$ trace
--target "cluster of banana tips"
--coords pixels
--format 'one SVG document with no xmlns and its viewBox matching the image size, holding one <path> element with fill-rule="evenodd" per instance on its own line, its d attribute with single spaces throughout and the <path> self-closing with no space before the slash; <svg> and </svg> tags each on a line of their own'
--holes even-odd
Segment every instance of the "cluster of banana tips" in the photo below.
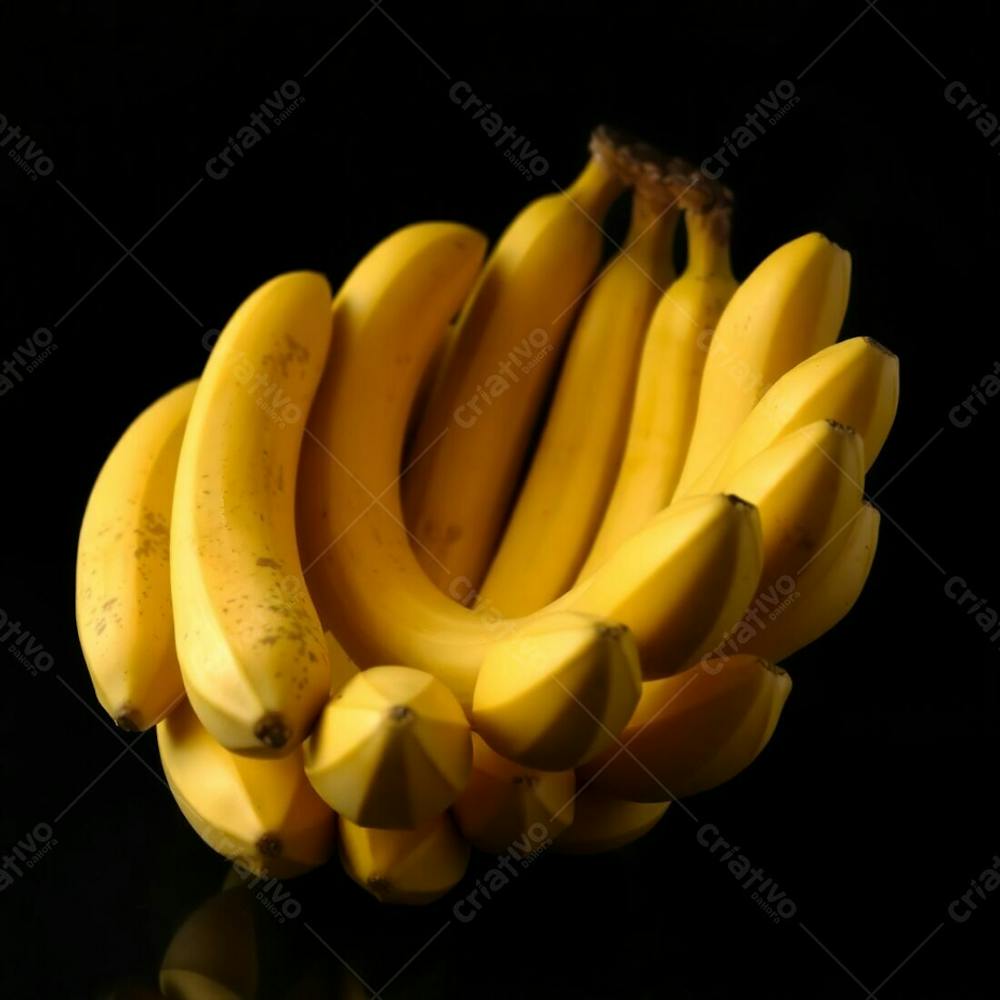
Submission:
<svg viewBox="0 0 1000 1000">
<path fill-rule="evenodd" d="M 336 291 L 316 272 L 283 273 L 252 293 L 227 322 L 199 378 L 170 391 L 133 420 L 101 468 L 82 519 L 77 562 L 77 627 L 98 701 L 122 728 L 155 729 L 167 782 L 184 816 L 207 844 L 253 874 L 286 879 L 339 858 L 351 878 L 384 903 L 423 904 L 444 895 L 462 879 L 472 848 L 501 853 L 530 835 L 571 854 L 611 850 L 642 837 L 676 799 L 719 786 L 744 770 L 771 740 L 792 685 L 779 663 L 833 628 L 859 599 L 875 555 L 880 515 L 864 499 L 863 480 L 887 438 L 897 409 L 898 358 L 869 337 L 839 339 L 850 286 L 850 254 L 815 232 L 784 243 L 738 283 L 731 268 L 732 193 L 685 161 L 603 127 L 592 136 L 589 162 L 566 190 L 530 202 L 495 242 L 459 222 L 419 222 L 392 233 L 365 255 Z M 602 220 L 619 197 L 631 198 L 631 217 L 620 249 L 607 260 Z M 455 412 L 486 385 L 495 387 L 474 420 L 456 427 Z M 521 358 L 518 380 L 498 387 L 497 358 Z M 544 330 L 545 350 L 532 353 L 522 331 Z"/>
</svg>

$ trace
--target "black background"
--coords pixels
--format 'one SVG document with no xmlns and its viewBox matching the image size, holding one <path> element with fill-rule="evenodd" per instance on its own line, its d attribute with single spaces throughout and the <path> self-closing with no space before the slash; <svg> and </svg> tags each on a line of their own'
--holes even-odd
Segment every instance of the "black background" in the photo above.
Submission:
<svg viewBox="0 0 1000 1000">
<path fill-rule="evenodd" d="M 0 362 L 40 326 L 52 331 L 57 350 L 1 398 L 3 504 L 0 608 L 40 640 L 56 665 L 34 677 L 2 648 L 0 852 L 44 822 L 54 829 L 52 850 L 0 894 L 3 996 L 95 997 L 124 979 L 151 984 L 174 928 L 221 885 L 227 868 L 189 830 L 160 781 L 154 737 L 119 737 L 98 713 L 74 632 L 74 542 L 91 480 L 124 427 L 151 399 L 200 370 L 203 340 L 261 280 L 288 268 L 318 268 L 336 284 L 369 246 L 400 224 L 429 217 L 459 218 L 495 235 L 526 201 L 570 180 L 582 163 L 589 127 L 606 119 L 700 161 L 782 80 L 792 80 L 800 102 L 743 153 L 723 178 L 737 193 L 734 260 L 741 276 L 780 242 L 817 228 L 853 252 L 854 276 L 846 333 L 874 335 L 902 356 L 902 402 L 895 430 L 868 483 L 884 513 L 880 550 L 866 593 L 846 623 L 788 663 L 796 687 L 774 740 L 748 773 L 689 805 L 774 877 L 798 909 L 777 927 L 695 838 L 696 824 L 675 807 L 652 835 L 617 854 L 585 860 L 545 856 L 468 924 L 453 922 L 416 957 L 490 859 L 474 858 L 465 887 L 423 912 L 381 908 L 333 868 L 293 884 L 303 915 L 283 926 L 257 908 L 262 995 L 284 996 L 304 976 L 324 995 L 366 995 L 330 948 L 372 985 L 396 996 L 992 997 L 1000 892 L 960 924 L 947 909 L 1000 850 L 996 817 L 998 650 L 943 590 L 952 574 L 999 607 L 994 479 L 1000 398 L 960 430 L 948 415 L 996 361 L 997 151 L 943 95 L 952 79 L 1000 110 L 995 13 L 984 3 L 676 4 L 513 3 L 430 10 L 358 0 L 339 4 L 42 4 L 2 14 L 2 113 L 43 147 L 55 169 L 36 181 L 0 158 L 3 239 Z M 300 84 L 305 103 L 219 182 L 205 176 L 205 163 L 285 80 Z M 450 81 L 464 80 L 550 162 L 546 177 L 527 182 L 448 95 Z"/>
</svg>

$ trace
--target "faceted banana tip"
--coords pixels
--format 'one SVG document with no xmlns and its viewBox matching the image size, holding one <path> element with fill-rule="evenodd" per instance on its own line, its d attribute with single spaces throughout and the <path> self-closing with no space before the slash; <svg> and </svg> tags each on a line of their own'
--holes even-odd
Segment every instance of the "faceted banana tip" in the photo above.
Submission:
<svg viewBox="0 0 1000 1000">
<path fill-rule="evenodd" d="M 871 337 L 866 336 L 862 339 L 867 345 L 885 354 L 893 359 L 898 359 L 897 355 L 887 347 L 878 341 Z"/>
<path fill-rule="evenodd" d="M 278 713 L 271 712 L 260 718 L 254 727 L 254 736 L 266 746 L 272 749 L 280 749 L 285 746 L 291 736 L 290 728 L 282 716 Z"/>
<path fill-rule="evenodd" d="M 124 705 L 114 717 L 115 725 L 120 729 L 126 732 L 140 732 L 143 728 L 141 724 L 139 713 L 130 706 Z"/>
<path fill-rule="evenodd" d="M 274 858 L 281 855 L 283 848 L 280 838 L 273 834 L 268 833 L 261 836 L 256 842 L 255 847 L 261 856 L 267 858 Z"/>
<path fill-rule="evenodd" d="M 856 431 L 853 427 L 831 418 L 827 418 L 826 423 L 834 430 L 847 435 L 852 436 L 856 434 Z"/>
<path fill-rule="evenodd" d="M 725 499 L 733 506 L 745 508 L 749 510 L 756 510 L 756 506 L 749 501 L 735 494 L 724 494 Z"/>
</svg>

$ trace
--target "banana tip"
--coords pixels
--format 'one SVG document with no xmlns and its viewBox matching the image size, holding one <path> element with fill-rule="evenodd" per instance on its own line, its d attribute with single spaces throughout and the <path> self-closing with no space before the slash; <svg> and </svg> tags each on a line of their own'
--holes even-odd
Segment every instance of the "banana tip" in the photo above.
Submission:
<svg viewBox="0 0 1000 1000">
<path fill-rule="evenodd" d="M 263 857 L 267 857 L 271 858 L 279 856 L 282 851 L 282 843 L 279 837 L 270 833 L 266 833 L 257 840 L 255 846 L 259 854 Z"/>
<path fill-rule="evenodd" d="M 279 749 L 285 746 L 291 735 L 289 727 L 281 715 L 277 713 L 266 713 L 257 723 L 254 728 L 254 736 L 266 746 L 272 749 Z"/>
<path fill-rule="evenodd" d="M 138 714 L 135 709 L 129 706 L 123 706 L 121 710 L 117 713 L 114 719 L 115 725 L 120 729 L 127 732 L 140 732 L 142 728 Z"/>
</svg>

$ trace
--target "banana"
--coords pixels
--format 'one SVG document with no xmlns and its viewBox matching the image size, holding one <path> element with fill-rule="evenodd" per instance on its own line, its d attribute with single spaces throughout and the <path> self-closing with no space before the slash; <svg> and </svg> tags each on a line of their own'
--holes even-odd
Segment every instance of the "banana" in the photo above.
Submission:
<svg viewBox="0 0 1000 1000">
<path fill-rule="evenodd" d="M 452 811 L 463 837 L 479 850 L 502 854 L 513 849 L 523 855 L 538 849 L 557 837 L 573 822 L 575 777 L 572 770 L 553 772 L 527 768 L 505 759 L 490 748 L 480 736 L 473 735 L 474 754 L 472 775 L 466 787 L 453 806 Z"/>
<path fill-rule="evenodd" d="M 471 283 L 483 244 L 477 233 L 452 224 L 425 224 L 395 233 L 360 263 L 338 293 L 334 311 L 335 343 L 310 419 L 310 439 L 304 447 L 298 493 L 300 538 L 308 582 L 324 622 L 360 667 L 397 662 L 430 672 L 448 685 L 469 711 L 477 674 L 488 648 L 524 622 L 504 619 L 486 604 L 471 610 L 438 591 L 416 560 L 403 524 L 399 493 L 399 464 L 407 416 L 424 367 Z M 759 569 L 759 528 L 755 511 L 719 496 L 698 498 L 663 513 L 590 579 L 550 609 L 580 611 L 627 625 L 635 636 L 643 666 L 655 675 L 681 669 L 716 642 L 755 594 Z M 472 586 L 469 580 L 455 579 L 451 592 L 461 600 Z"/>
<path fill-rule="evenodd" d="M 595 538 L 578 575 L 581 580 L 588 578 L 626 538 L 631 536 L 670 501 L 683 466 L 698 404 L 698 392 L 708 347 L 716 324 L 737 287 L 730 264 L 730 200 L 722 196 L 706 210 L 699 204 L 685 209 L 684 219 L 688 243 L 688 262 L 679 279 L 667 289 L 654 311 L 642 351 L 635 394 L 622 461 Z"/>
<path fill-rule="evenodd" d="M 603 749 L 626 724 L 638 702 L 641 686 L 641 671 L 634 641 L 626 628 L 572 611 L 531 620 L 511 637 L 498 641 L 484 657 L 475 688 L 472 718 L 477 733 L 499 754 L 524 766 L 551 771 L 569 770 Z"/>
<path fill-rule="evenodd" d="M 763 568 L 760 579 L 761 594 L 776 590 L 770 597 L 776 599 L 789 580 L 794 581 L 810 559 L 844 526 L 861 504 L 864 470 L 863 442 L 852 429 L 830 420 L 817 420 L 782 438 L 723 481 L 724 488 L 737 492 L 755 505 L 759 512 L 763 539 Z M 741 641 L 738 628 L 734 634 L 736 641 Z"/>
<path fill-rule="evenodd" d="M 157 739 L 166 780 L 184 816 L 202 839 L 217 852 L 240 863 L 254 873 L 279 878 L 291 877 L 323 864 L 332 852 L 335 825 L 333 813 L 312 789 L 306 777 L 300 748 L 279 759 L 260 759 L 232 753 L 217 743 L 185 700 L 157 725 Z"/>
<path fill-rule="evenodd" d="M 553 846 L 558 853 L 577 854 L 600 853 L 615 850 L 641 838 L 655 826 L 667 811 L 671 802 L 631 802 L 611 796 L 594 787 L 588 787 L 579 792 L 575 800 L 573 824 L 561 833 Z"/>
<path fill-rule="evenodd" d="M 459 320 L 453 349 L 445 359 L 414 438 L 412 467 L 404 480 L 404 511 L 417 541 L 417 557 L 432 580 L 445 593 L 455 577 L 465 577 L 478 586 L 494 551 L 524 459 L 529 439 L 577 306 L 599 263 L 603 245 L 602 218 L 623 187 L 602 142 L 593 143 L 594 156 L 568 190 L 539 198 L 520 212 L 495 245 L 477 286 Z"/>
<path fill-rule="evenodd" d="M 796 364 L 832 343 L 838 335 L 847 306 L 850 276 L 850 255 L 819 234 L 811 233 L 783 245 L 766 258 L 747 278 L 733 296 L 720 319 L 708 351 L 700 387 L 697 414 L 676 493 L 684 496 L 688 486 L 715 460 L 769 386 Z"/>
<path fill-rule="evenodd" d="M 673 281 L 673 244 L 678 212 L 673 188 L 666 183 L 637 189 L 633 197 L 631 222 L 624 246 L 603 272 L 587 296 L 572 335 L 543 432 L 499 546 L 480 591 L 480 597 L 510 617 L 537 611 L 570 587 L 584 559 L 606 503 L 621 456 L 638 361 L 646 329 L 659 293 Z"/>
<path fill-rule="evenodd" d="M 780 378 L 765 394 L 740 427 L 718 461 L 688 488 L 688 493 L 710 492 L 727 477 L 780 438 L 815 420 L 829 418 L 851 427 L 862 437 L 866 470 L 871 467 L 886 440 L 896 414 L 899 394 L 899 362 L 896 356 L 871 338 L 857 337 L 836 343 L 800 363 Z"/>
<path fill-rule="evenodd" d="M 116 724 L 125 730 L 144 730 L 156 724 L 185 694 L 175 649 L 170 590 L 169 535 L 174 482 L 181 443 L 197 384 L 191 381 L 166 394 L 135 419 L 109 455 L 91 491 L 80 531 L 76 572 L 76 616 L 80 641 L 97 697 Z"/>
<path fill-rule="evenodd" d="M 704 790 L 721 774 L 731 777 L 749 765 L 768 740 L 792 685 L 787 673 L 754 656 L 741 653 L 723 658 L 707 659 L 685 672 L 666 679 L 645 683 L 638 707 L 616 743 L 577 771 L 579 787 L 600 789 L 610 795 L 636 802 L 662 802 Z"/>
<path fill-rule="evenodd" d="M 209 359 L 193 403 L 178 466 L 170 544 L 173 600 L 178 655 L 188 696 L 200 719 L 220 743 L 237 752 L 273 755 L 289 752 L 302 741 L 328 695 L 330 672 L 328 653 L 316 611 L 303 584 L 294 524 L 295 487 L 299 453 L 309 407 L 323 368 L 331 337 L 329 285 L 321 275 L 301 271 L 272 279 L 247 299 L 228 322 Z"/>
<path fill-rule="evenodd" d="M 746 650 L 774 661 L 785 658 L 814 641 L 832 628 L 850 611 L 863 589 L 874 559 L 878 536 L 880 517 L 878 510 L 870 504 L 864 503 L 841 532 L 813 557 L 796 579 L 794 600 L 785 607 L 780 606 L 769 613 L 769 620 L 746 644 Z"/>
<path fill-rule="evenodd" d="M 346 872 L 353 880 L 382 903 L 417 905 L 427 904 L 443 896 L 461 880 L 465 873 L 471 853 L 469 845 L 460 838 L 447 814 L 441 814 L 414 830 L 386 830 L 361 827 L 342 817 L 339 821 L 341 859 Z"/>
<path fill-rule="evenodd" d="M 305 747 L 305 771 L 316 792 L 337 812 L 354 823 L 367 827 L 415 829 L 449 807 L 466 783 L 473 760 L 469 725 L 459 703 L 444 684 L 423 671 L 397 666 L 379 666 L 355 675 L 327 705 Z"/>
<path fill-rule="evenodd" d="M 666 508 L 649 522 L 643 530 L 630 538 L 590 577 L 567 593 L 553 607 L 585 612 L 626 624 L 636 638 L 644 679 L 655 679 L 681 671 L 713 648 L 739 618 L 756 591 L 761 578 L 763 546 L 767 540 L 762 536 L 763 514 L 734 489 L 727 493 L 693 498 Z"/>
<path fill-rule="evenodd" d="M 236 886 L 211 897 L 186 918 L 174 934 L 161 963 L 159 978 L 160 992 L 170 1000 L 243 1000 L 256 996 L 259 976 L 252 896 L 245 886 Z"/>
</svg>

